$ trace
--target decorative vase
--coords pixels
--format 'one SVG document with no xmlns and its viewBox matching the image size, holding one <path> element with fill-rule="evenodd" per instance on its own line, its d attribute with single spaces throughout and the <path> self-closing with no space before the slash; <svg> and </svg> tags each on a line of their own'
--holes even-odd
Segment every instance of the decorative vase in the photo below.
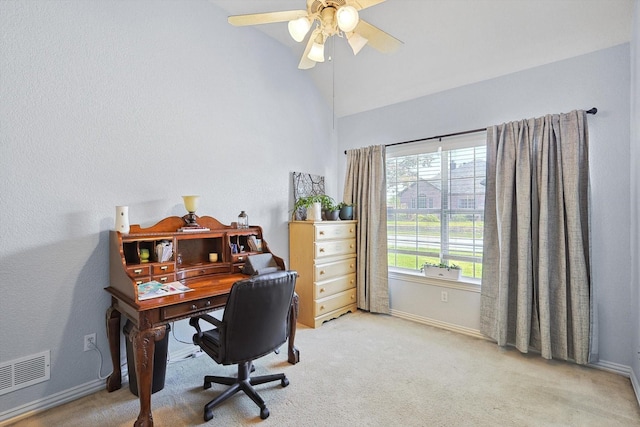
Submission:
<svg viewBox="0 0 640 427">
<path fill-rule="evenodd" d="M 352 220 L 353 218 L 353 206 L 344 206 L 340 209 L 339 214 L 339 216 L 341 220 Z"/>
<path fill-rule="evenodd" d="M 310 221 L 321 221 L 322 219 L 322 213 L 321 204 L 322 203 L 318 202 L 317 203 L 313 203 L 311 207 L 307 208 L 307 220 Z"/>
<path fill-rule="evenodd" d="M 116 206 L 116 211 L 115 230 L 120 232 L 123 234 L 128 234 L 130 230 L 130 227 L 128 213 L 128 206 Z"/>
</svg>

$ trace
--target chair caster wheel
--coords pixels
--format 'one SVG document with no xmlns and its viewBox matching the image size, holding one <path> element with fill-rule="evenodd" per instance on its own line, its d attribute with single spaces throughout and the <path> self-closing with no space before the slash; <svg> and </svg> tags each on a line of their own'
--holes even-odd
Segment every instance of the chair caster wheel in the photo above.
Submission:
<svg viewBox="0 0 640 427">
<path fill-rule="evenodd" d="M 286 378 L 285 378 L 281 380 L 281 386 L 283 387 L 287 387 L 289 384 L 289 380 Z"/>
<path fill-rule="evenodd" d="M 212 410 L 205 410 L 204 415 L 204 421 L 208 421 L 212 419 L 213 418 L 213 414 Z"/>
<path fill-rule="evenodd" d="M 265 408 L 261 408 L 260 414 L 260 418 L 263 420 L 269 417 L 270 413 L 268 409 L 269 408 L 263 407 Z"/>
</svg>

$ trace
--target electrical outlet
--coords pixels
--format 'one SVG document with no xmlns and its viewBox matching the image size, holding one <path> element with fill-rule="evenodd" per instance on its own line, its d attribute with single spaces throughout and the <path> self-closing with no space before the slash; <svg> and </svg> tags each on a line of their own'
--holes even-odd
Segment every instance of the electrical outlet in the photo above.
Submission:
<svg viewBox="0 0 640 427">
<path fill-rule="evenodd" d="M 448 302 L 448 292 L 446 291 L 441 291 L 441 302 Z"/>
<path fill-rule="evenodd" d="M 84 336 L 84 349 L 85 353 L 87 351 L 92 350 L 92 348 L 96 346 L 96 333 L 92 333 Z"/>
</svg>

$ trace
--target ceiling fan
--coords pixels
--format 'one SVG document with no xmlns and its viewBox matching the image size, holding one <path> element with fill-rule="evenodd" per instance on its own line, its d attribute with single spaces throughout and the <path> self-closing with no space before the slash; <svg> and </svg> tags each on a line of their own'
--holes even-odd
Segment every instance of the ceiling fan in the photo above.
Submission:
<svg viewBox="0 0 640 427">
<path fill-rule="evenodd" d="M 386 0 L 307 0 L 307 10 L 294 10 L 230 16 L 227 21 L 234 26 L 244 26 L 289 21 L 288 28 L 290 34 L 295 41 L 302 42 L 315 22 L 316 25 L 308 39 L 306 47 L 298 67 L 300 69 L 308 69 L 314 67 L 316 63 L 324 61 L 324 44 L 328 38 L 335 35 L 346 38 L 355 55 L 367 44 L 380 52 L 387 53 L 394 51 L 403 43 L 399 40 L 360 18 L 358 11 L 381 3 Z"/>
</svg>

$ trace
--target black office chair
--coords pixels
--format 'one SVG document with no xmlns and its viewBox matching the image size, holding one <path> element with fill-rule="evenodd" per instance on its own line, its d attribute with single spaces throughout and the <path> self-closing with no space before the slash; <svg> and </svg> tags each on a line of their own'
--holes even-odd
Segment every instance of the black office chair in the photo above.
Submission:
<svg viewBox="0 0 640 427">
<path fill-rule="evenodd" d="M 261 275 L 237 282 L 233 285 L 221 321 L 209 315 L 202 315 L 191 319 L 190 324 L 196 328 L 197 332 L 193 337 L 193 341 L 216 362 L 223 365 L 238 364 L 238 378 L 232 377 L 204 376 L 204 389 L 210 388 L 212 382 L 232 386 L 204 406 L 204 421 L 210 421 L 213 416 L 212 409 L 242 389 L 260 408 L 260 419 L 266 419 L 270 414 L 263 400 L 252 386 L 273 381 L 280 380 L 283 388 L 290 383 L 284 374 L 279 374 L 251 377 L 252 361 L 275 351 L 287 340 L 289 331 L 289 313 L 293 297 L 297 273 L 293 271 L 280 271 Z M 203 332 L 198 324 L 200 319 L 209 322 L 217 328 Z"/>
</svg>

